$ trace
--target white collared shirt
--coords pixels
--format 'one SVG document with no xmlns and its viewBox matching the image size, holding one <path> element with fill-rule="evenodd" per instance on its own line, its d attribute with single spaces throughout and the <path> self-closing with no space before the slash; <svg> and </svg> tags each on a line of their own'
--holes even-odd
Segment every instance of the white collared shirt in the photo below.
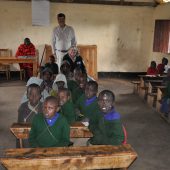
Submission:
<svg viewBox="0 0 170 170">
<path fill-rule="evenodd" d="M 70 26 L 66 25 L 64 26 L 66 27 L 62 28 L 59 26 L 55 27 L 53 31 L 52 43 L 53 47 L 53 51 L 55 52 L 57 50 L 68 50 L 71 46 L 75 46 L 77 42 L 76 41 L 74 29 Z"/>
</svg>

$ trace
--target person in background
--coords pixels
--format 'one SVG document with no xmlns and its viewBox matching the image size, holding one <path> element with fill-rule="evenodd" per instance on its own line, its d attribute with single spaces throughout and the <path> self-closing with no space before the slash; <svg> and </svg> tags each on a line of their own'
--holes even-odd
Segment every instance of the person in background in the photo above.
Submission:
<svg viewBox="0 0 170 170">
<path fill-rule="evenodd" d="M 77 67 L 79 67 L 81 69 L 83 73 L 86 73 L 86 69 L 82 58 L 79 54 L 77 47 L 71 47 L 68 52 L 63 58 L 63 61 L 68 61 L 70 65 L 70 70 L 73 74 L 74 69 Z"/>
<path fill-rule="evenodd" d="M 49 68 L 44 68 L 44 70 L 42 70 L 41 77 L 43 79 L 43 83 L 41 85 L 42 89 L 46 89 L 46 91 L 50 94 L 51 89 L 52 91 L 53 79 L 53 73 L 51 69 Z"/>
<path fill-rule="evenodd" d="M 67 88 L 67 82 L 66 78 L 64 74 L 61 73 L 57 75 L 54 81 L 51 92 L 50 93 L 51 96 L 57 96 L 57 94 L 60 89 Z"/>
<path fill-rule="evenodd" d="M 155 61 L 151 61 L 150 67 L 147 69 L 147 75 L 150 75 L 157 76 L 158 72 L 156 65 L 156 62 Z"/>
<path fill-rule="evenodd" d="M 65 88 L 61 89 L 58 92 L 59 99 L 59 103 L 61 108 L 61 110 L 60 110 L 63 115 L 64 115 L 68 122 L 70 124 L 74 123 L 76 120 L 76 112 L 73 104 L 71 100 L 71 95 L 69 90 Z"/>
<path fill-rule="evenodd" d="M 52 41 L 52 45 L 54 53 L 55 53 L 58 66 L 60 68 L 63 57 L 68 51 L 72 46 L 76 46 L 77 43 L 76 40 L 74 29 L 70 26 L 66 25 L 65 20 L 65 14 L 61 13 L 60 12 L 57 16 L 58 24 L 59 24 L 58 26 L 54 28 L 53 32 Z"/>
<path fill-rule="evenodd" d="M 84 73 L 82 74 L 81 74 L 78 80 L 78 86 L 74 88 L 71 92 L 72 100 L 75 105 L 77 101 L 80 97 L 82 95 L 85 93 L 85 89 L 87 81 L 87 75 L 88 74 Z"/>
<path fill-rule="evenodd" d="M 34 118 L 32 122 L 31 130 L 29 136 L 29 138 L 30 146 L 34 148 L 39 147 L 61 147 L 68 146 L 70 143 L 70 128 L 68 123 L 67 122 L 67 121 L 63 115 L 59 113 L 60 108 L 59 103 L 59 99 L 55 97 L 51 96 L 50 96 L 46 98 L 43 104 L 43 114 L 37 114 Z"/>
<path fill-rule="evenodd" d="M 65 60 L 66 61 L 62 61 L 60 69 L 60 72 L 64 74 L 67 80 L 67 81 L 72 80 L 73 76 L 72 72 L 70 70 L 70 63 L 69 62 Z"/>
<path fill-rule="evenodd" d="M 94 129 L 93 133 L 93 137 L 88 140 L 87 145 L 91 144 L 94 145 L 121 145 L 124 141 L 125 137 L 123 129 L 123 126 L 121 122 L 120 114 L 117 112 L 116 111 L 114 105 L 115 100 L 115 96 L 113 92 L 109 90 L 104 90 L 100 92 L 98 98 L 98 102 L 100 110 L 101 118 L 99 121 L 98 127 Z"/>
<path fill-rule="evenodd" d="M 30 58 L 35 57 L 36 53 L 35 47 L 31 42 L 29 38 L 25 38 L 24 41 L 24 43 L 19 46 L 16 53 L 15 57 L 18 58 Z M 19 66 L 20 64 L 20 69 L 24 69 L 25 71 L 26 76 L 26 80 L 27 80 L 31 77 L 33 76 L 33 64 L 31 63 L 20 63 Z"/>
<path fill-rule="evenodd" d="M 165 69 L 165 67 L 168 63 L 168 59 L 164 57 L 162 59 L 162 63 L 158 64 L 157 69 L 158 70 L 158 74 L 162 75 L 164 73 Z"/>
<path fill-rule="evenodd" d="M 54 55 L 50 55 L 49 58 L 49 62 L 45 64 L 45 68 L 50 68 L 52 71 L 55 78 L 56 76 L 59 72 L 59 70 L 58 66 L 55 62 L 55 58 Z"/>
</svg>

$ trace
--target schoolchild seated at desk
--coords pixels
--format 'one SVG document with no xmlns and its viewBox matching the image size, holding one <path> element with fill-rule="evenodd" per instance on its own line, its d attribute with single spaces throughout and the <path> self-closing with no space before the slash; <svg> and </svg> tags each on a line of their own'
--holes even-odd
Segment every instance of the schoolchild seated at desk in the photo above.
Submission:
<svg viewBox="0 0 170 170">
<path fill-rule="evenodd" d="M 43 114 L 37 114 L 33 119 L 30 133 L 29 138 L 30 146 L 34 148 L 35 147 L 59 147 L 68 146 L 70 142 L 70 128 L 68 123 L 67 122 L 67 121 L 63 115 L 59 113 L 60 108 L 59 103 L 59 99 L 55 97 L 51 96 L 50 96 L 46 98 L 43 105 Z"/>
<path fill-rule="evenodd" d="M 80 96 L 84 94 L 87 81 L 87 75 L 88 74 L 84 73 L 82 74 L 81 74 L 78 80 L 78 87 L 74 89 L 71 93 L 73 103 L 75 104 L 77 100 L 78 100 Z"/>
<path fill-rule="evenodd" d="M 75 105 L 75 106 L 80 112 L 80 116 L 79 118 L 82 122 L 88 120 L 89 122 L 89 129 L 93 134 L 93 132 L 96 128 L 96 124 L 97 125 L 99 120 L 101 116 L 101 114 L 99 112 L 99 107 L 97 102 L 97 98 L 98 86 L 97 82 L 93 81 L 88 81 L 85 88 L 85 94 L 84 94 L 79 98 L 78 99 Z"/>
<path fill-rule="evenodd" d="M 52 71 L 54 76 L 56 76 L 59 72 L 58 66 L 55 62 L 55 58 L 54 55 L 50 55 L 49 58 L 49 62 L 45 64 L 45 68 L 50 68 Z"/>
<path fill-rule="evenodd" d="M 50 93 L 51 96 L 57 96 L 57 94 L 60 89 L 67 88 L 67 81 L 65 75 L 61 73 L 59 73 L 56 77 L 53 83 L 52 89 Z"/>
<path fill-rule="evenodd" d="M 41 97 L 40 101 L 43 102 L 44 102 L 45 98 L 49 96 L 49 94 L 45 88 L 43 81 L 44 80 L 36 77 L 31 77 L 27 82 L 26 87 L 30 86 L 32 84 L 38 84 L 36 85 L 40 86 L 41 92 Z M 27 92 L 25 92 L 21 100 L 21 104 L 27 101 L 28 101 Z"/>
<path fill-rule="evenodd" d="M 168 63 L 168 59 L 164 57 L 162 59 L 162 63 L 158 64 L 157 69 L 158 70 L 158 74 L 162 75 L 164 73 L 165 69 L 165 67 Z"/>
<path fill-rule="evenodd" d="M 18 110 L 18 123 L 31 123 L 33 119 L 34 116 L 39 113 L 42 113 L 42 103 L 40 102 L 41 94 L 40 86 L 39 86 L 36 84 L 32 84 L 27 87 L 27 95 L 28 101 L 25 101 L 27 102 L 21 104 Z M 23 147 L 29 147 L 29 143 L 27 139 L 26 138 L 23 142 Z M 17 140 L 17 147 L 19 147 L 19 144 Z"/>
<path fill-rule="evenodd" d="M 147 69 L 147 75 L 152 75 L 157 76 L 158 72 L 156 65 L 156 62 L 155 61 L 151 61 L 150 67 Z"/>
<path fill-rule="evenodd" d="M 100 114 L 102 115 L 101 119 L 99 121 L 98 128 L 95 129 L 95 131 L 93 131 L 93 137 L 88 140 L 87 145 L 91 144 L 94 145 L 121 145 L 123 142 L 125 138 L 123 128 L 121 121 L 120 115 L 119 113 L 115 111 L 114 105 L 115 97 L 112 91 L 108 90 L 104 90 L 99 94 L 98 98 L 98 102 L 100 110 Z"/>
<path fill-rule="evenodd" d="M 73 104 L 71 100 L 71 95 L 69 90 L 65 88 L 61 89 L 58 91 L 59 101 L 61 109 L 60 110 L 63 115 L 64 115 L 68 122 L 70 124 L 74 123 L 76 120 L 76 112 Z"/>
</svg>

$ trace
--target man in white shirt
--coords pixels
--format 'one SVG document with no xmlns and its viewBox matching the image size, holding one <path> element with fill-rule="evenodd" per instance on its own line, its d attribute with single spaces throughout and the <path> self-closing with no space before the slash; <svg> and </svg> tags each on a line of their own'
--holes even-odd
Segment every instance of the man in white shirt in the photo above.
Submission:
<svg viewBox="0 0 170 170">
<path fill-rule="evenodd" d="M 70 47 L 75 46 L 77 42 L 76 41 L 74 29 L 72 27 L 65 24 L 65 14 L 61 13 L 60 12 L 57 16 L 59 26 L 55 27 L 53 31 L 52 43 L 53 47 L 53 51 L 56 55 L 56 60 L 59 67 L 60 68 L 63 57 L 68 51 Z"/>
</svg>

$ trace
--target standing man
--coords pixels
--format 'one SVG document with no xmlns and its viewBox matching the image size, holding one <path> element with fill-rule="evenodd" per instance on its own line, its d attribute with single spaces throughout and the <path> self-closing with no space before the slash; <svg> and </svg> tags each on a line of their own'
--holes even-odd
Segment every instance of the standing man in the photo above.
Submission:
<svg viewBox="0 0 170 170">
<path fill-rule="evenodd" d="M 53 31 L 53 35 L 52 40 L 53 50 L 56 55 L 57 59 L 58 60 L 56 60 L 59 67 L 60 68 L 63 57 L 68 51 L 70 47 L 75 46 L 76 46 L 76 41 L 74 29 L 72 27 L 65 24 L 65 14 L 61 13 L 60 12 L 57 16 L 59 26 L 55 27 Z"/>
</svg>

